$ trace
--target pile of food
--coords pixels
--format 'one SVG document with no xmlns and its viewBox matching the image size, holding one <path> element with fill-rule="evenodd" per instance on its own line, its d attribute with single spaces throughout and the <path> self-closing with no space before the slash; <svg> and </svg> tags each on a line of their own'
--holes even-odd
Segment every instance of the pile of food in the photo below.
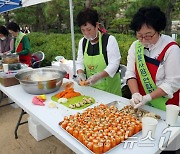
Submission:
<svg viewBox="0 0 180 154">
<path fill-rule="evenodd" d="M 158 119 L 160 119 L 160 116 L 155 114 L 151 112 L 145 111 L 147 110 L 139 109 L 135 109 L 130 105 L 126 106 L 125 107 L 121 109 L 121 112 L 125 114 L 129 113 L 130 114 L 134 117 L 140 120 L 141 122 L 142 117 L 146 116 L 151 117 Z"/>
<path fill-rule="evenodd" d="M 81 94 L 79 92 L 75 92 L 74 89 L 75 88 L 68 88 L 64 90 L 63 91 L 56 94 L 55 97 L 59 99 L 62 98 L 67 98 L 68 99 L 76 96 L 80 96 Z"/>
<path fill-rule="evenodd" d="M 59 76 L 57 74 L 55 75 L 49 73 L 48 75 L 48 73 L 44 73 L 43 76 L 41 72 L 37 72 L 31 75 L 29 80 L 32 81 L 42 81 L 53 80 L 57 78 Z"/>
<path fill-rule="evenodd" d="M 62 91 L 58 93 L 51 97 L 53 101 L 57 102 L 69 108 L 74 109 L 83 109 L 95 103 L 95 99 L 89 96 L 82 95 L 80 92 L 76 92 L 73 87 L 75 85 L 70 82 L 71 83 L 64 84 L 63 87 L 66 88 Z"/>
<path fill-rule="evenodd" d="M 74 115 L 70 115 L 69 117 L 65 116 L 63 121 L 59 123 L 59 125 L 78 140 L 94 153 L 103 153 L 108 151 L 128 138 L 139 132 L 142 128 L 142 124 L 137 118 L 133 117 L 130 113 L 126 113 L 114 106 L 109 106 L 102 104 L 100 104 L 100 105 L 93 108 L 89 108 L 87 109 L 82 113 L 78 113 Z"/>
<path fill-rule="evenodd" d="M 69 108 L 74 109 L 74 108 L 78 108 L 82 107 L 87 104 L 91 104 L 94 103 L 94 99 L 91 97 L 88 98 L 84 96 L 82 99 L 82 101 L 80 101 L 74 104 L 70 104 L 69 107 Z"/>
<path fill-rule="evenodd" d="M 7 55 L 3 55 L 2 58 L 2 63 L 11 64 L 19 63 L 19 56 L 14 54 L 11 54 Z"/>
</svg>

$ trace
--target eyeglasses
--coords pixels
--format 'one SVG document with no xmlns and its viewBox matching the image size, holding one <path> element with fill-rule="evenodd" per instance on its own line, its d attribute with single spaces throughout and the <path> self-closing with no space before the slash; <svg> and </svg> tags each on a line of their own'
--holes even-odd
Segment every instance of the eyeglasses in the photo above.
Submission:
<svg viewBox="0 0 180 154">
<path fill-rule="evenodd" d="M 145 36 L 136 34 L 137 39 L 141 40 L 145 39 L 146 40 L 151 40 L 153 36 L 154 37 L 156 33 L 156 30 L 155 33 L 153 35 L 149 34 L 145 34 Z"/>
</svg>

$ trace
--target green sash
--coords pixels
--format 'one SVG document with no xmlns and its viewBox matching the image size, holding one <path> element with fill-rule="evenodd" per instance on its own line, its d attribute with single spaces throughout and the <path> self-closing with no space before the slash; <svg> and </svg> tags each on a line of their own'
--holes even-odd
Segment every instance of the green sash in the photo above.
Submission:
<svg viewBox="0 0 180 154">
<path fill-rule="evenodd" d="M 20 32 L 19 33 L 17 37 L 16 36 L 15 47 L 15 52 L 16 52 L 19 45 L 22 39 L 25 35 L 24 33 Z"/>
<path fill-rule="evenodd" d="M 148 69 L 144 58 L 144 48 L 140 42 L 138 41 L 137 40 L 136 47 L 136 59 L 137 69 L 140 79 L 141 82 L 143 87 L 146 94 L 148 94 L 155 90 L 156 88 L 157 90 L 157 87 L 154 82 Z M 154 99 L 147 104 L 154 106 L 153 107 L 163 110 L 166 110 L 166 103 L 168 99 L 169 98 L 164 97 L 161 97 Z"/>
</svg>

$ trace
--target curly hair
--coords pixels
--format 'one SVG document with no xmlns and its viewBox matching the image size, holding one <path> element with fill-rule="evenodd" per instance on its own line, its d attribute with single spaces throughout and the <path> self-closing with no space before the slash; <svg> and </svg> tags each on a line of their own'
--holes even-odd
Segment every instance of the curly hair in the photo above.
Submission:
<svg viewBox="0 0 180 154">
<path fill-rule="evenodd" d="M 79 27 L 86 24 L 87 22 L 91 24 L 95 27 L 96 25 L 96 21 L 97 23 L 99 19 L 97 11 L 89 8 L 87 8 L 79 12 L 78 16 L 77 14 L 77 20 L 76 18 L 77 22 L 77 23 Z"/>
<path fill-rule="evenodd" d="M 166 19 L 165 14 L 161 11 L 159 7 L 155 6 L 150 6 L 152 7 L 144 7 L 140 8 L 136 14 L 134 16 L 131 22 L 130 27 L 135 32 L 136 32 L 140 30 L 143 24 L 147 24 L 145 25 L 152 27 L 155 31 L 159 32 L 165 29 L 166 25 Z"/>
</svg>

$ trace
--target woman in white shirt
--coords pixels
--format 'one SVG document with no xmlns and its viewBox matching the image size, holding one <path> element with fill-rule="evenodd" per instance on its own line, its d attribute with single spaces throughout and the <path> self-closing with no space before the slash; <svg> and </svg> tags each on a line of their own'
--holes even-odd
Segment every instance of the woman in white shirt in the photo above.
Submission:
<svg viewBox="0 0 180 154">
<path fill-rule="evenodd" d="M 160 109 L 165 110 L 167 104 L 172 104 L 179 105 L 180 76 L 180 49 L 176 42 L 169 36 L 161 34 L 160 32 L 165 29 L 166 23 L 166 19 L 165 14 L 161 11 L 159 7 L 143 7 L 135 14 L 133 18 L 130 26 L 132 30 L 134 30 L 136 36 L 138 40 L 133 42 L 128 52 L 126 77 L 128 85 L 132 94 L 132 98 L 130 101 L 133 106 L 137 108 L 147 103 L 152 106 Z"/>
<path fill-rule="evenodd" d="M 78 14 L 77 18 L 77 22 L 79 26 L 84 37 L 79 41 L 78 53 L 77 62 L 77 68 L 78 80 L 79 82 L 84 81 L 85 81 L 84 85 L 90 85 L 93 87 L 112 93 L 117 95 L 121 95 L 121 88 L 119 68 L 120 64 L 120 60 L 121 58 L 119 49 L 118 44 L 114 36 L 101 32 L 99 28 L 98 18 L 98 14 L 96 10 L 90 9 L 85 9 Z"/>
</svg>

